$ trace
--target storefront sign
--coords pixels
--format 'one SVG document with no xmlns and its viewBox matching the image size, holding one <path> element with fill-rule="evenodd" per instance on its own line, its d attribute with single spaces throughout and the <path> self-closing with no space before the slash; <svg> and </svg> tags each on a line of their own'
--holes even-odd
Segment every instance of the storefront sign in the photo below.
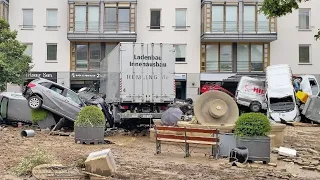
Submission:
<svg viewBox="0 0 320 180">
<path fill-rule="evenodd" d="M 175 74 L 175 80 L 186 80 L 187 76 L 186 74 Z"/>
<path fill-rule="evenodd" d="M 57 72 L 28 72 L 30 73 L 26 74 L 26 79 L 35 79 L 41 77 L 39 78 L 52 79 L 57 79 Z"/>
<path fill-rule="evenodd" d="M 100 78 L 100 73 L 98 72 L 71 72 L 70 75 L 70 79 L 73 80 L 77 79 L 80 80 L 96 80 Z"/>
</svg>

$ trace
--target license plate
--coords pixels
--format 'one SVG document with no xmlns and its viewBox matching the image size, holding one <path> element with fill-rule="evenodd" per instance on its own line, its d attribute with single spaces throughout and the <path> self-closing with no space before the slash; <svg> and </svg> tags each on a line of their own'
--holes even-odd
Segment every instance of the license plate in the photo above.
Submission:
<svg viewBox="0 0 320 180">
<path fill-rule="evenodd" d="M 150 115 L 142 115 L 142 118 L 152 118 L 154 116 Z"/>
</svg>

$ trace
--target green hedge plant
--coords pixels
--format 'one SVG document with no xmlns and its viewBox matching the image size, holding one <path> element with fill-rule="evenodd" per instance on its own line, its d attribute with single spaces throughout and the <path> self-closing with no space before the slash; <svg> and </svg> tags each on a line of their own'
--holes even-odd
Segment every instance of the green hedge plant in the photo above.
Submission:
<svg viewBox="0 0 320 180">
<path fill-rule="evenodd" d="M 240 137 L 245 136 L 253 137 L 254 136 L 267 136 L 268 134 L 271 130 L 271 126 L 267 116 L 261 113 L 244 113 L 246 114 L 242 114 L 238 119 L 235 124 L 235 135 Z"/>
<path fill-rule="evenodd" d="M 83 108 L 82 108 L 80 112 L 78 113 L 78 117 L 76 121 L 75 122 L 75 126 L 78 127 L 105 127 L 105 121 L 103 112 L 96 106 L 87 106 Z"/>
<path fill-rule="evenodd" d="M 38 122 L 43 120 L 48 117 L 49 112 L 46 110 L 42 108 L 38 109 L 32 109 L 31 113 L 32 117 L 32 120 L 33 124 L 39 123 Z"/>
</svg>

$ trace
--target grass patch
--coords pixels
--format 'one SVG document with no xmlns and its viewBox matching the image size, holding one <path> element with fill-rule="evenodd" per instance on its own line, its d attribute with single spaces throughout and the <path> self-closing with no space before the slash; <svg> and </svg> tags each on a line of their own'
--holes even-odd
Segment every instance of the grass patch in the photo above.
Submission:
<svg viewBox="0 0 320 180">
<path fill-rule="evenodd" d="M 53 162 L 53 157 L 49 155 L 43 150 L 38 149 L 34 149 L 33 151 L 34 152 L 29 155 L 24 157 L 18 165 L 12 169 L 12 171 L 15 175 L 20 176 L 27 175 L 31 175 L 32 173 L 32 169 L 37 166 L 43 164 L 48 164 Z"/>
<path fill-rule="evenodd" d="M 35 124 L 39 122 L 40 121 L 45 120 L 43 119 L 47 118 L 49 112 L 46 110 L 42 108 L 38 109 L 32 109 L 31 113 L 32 115 L 32 120 L 33 124 Z"/>
</svg>

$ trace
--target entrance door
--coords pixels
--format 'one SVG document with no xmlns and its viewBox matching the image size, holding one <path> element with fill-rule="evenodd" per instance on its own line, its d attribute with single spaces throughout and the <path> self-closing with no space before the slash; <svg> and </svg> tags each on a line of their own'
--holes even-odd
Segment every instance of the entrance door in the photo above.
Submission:
<svg viewBox="0 0 320 180">
<path fill-rule="evenodd" d="M 186 98 L 186 81 L 176 81 L 176 97 L 177 99 L 181 99 L 185 100 Z"/>
</svg>

